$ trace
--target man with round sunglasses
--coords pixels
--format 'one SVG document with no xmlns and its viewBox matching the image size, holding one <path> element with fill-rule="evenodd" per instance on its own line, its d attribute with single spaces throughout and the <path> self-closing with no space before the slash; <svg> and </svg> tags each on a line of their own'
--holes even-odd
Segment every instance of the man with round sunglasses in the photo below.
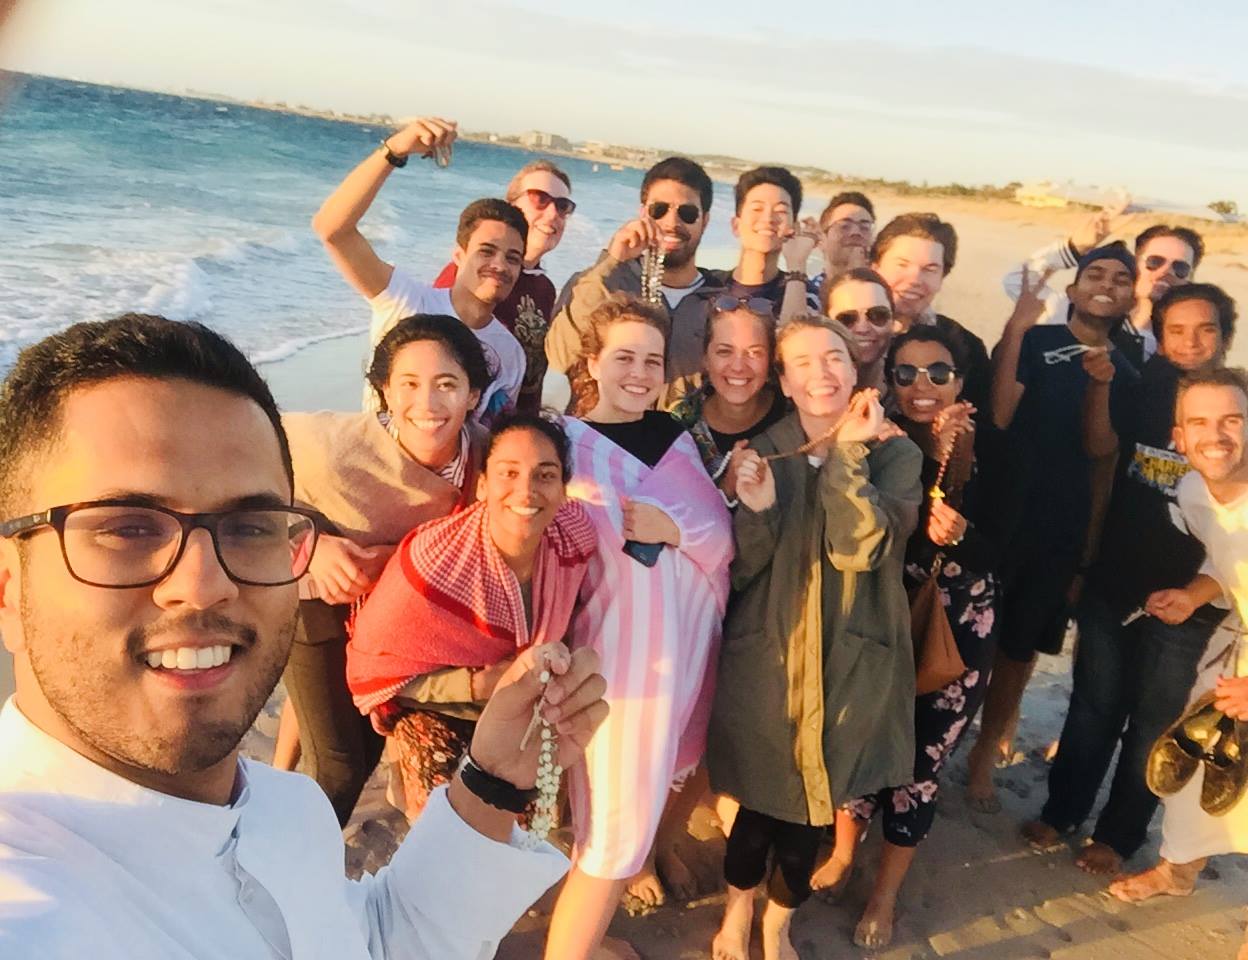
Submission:
<svg viewBox="0 0 1248 960">
<path fill-rule="evenodd" d="M 298 579 L 307 568 L 316 546 L 316 521 L 292 505 L 292 463 L 278 411 L 267 386 L 237 348 L 204 326 L 128 314 L 112 321 L 77 324 L 24 350 L 0 390 L 0 632 L 15 661 L 16 692 L 0 713 L 0 956 L 311 958 L 419 960 L 487 957 L 524 909 L 562 875 L 568 863 L 551 846 L 527 844 L 514 821 L 537 778 L 537 745 L 520 750 L 521 735 L 542 696 L 566 766 L 575 761 L 606 710 L 593 655 L 550 644 L 526 651 L 497 687 L 471 745 L 471 760 L 446 790 L 440 790 L 385 869 L 354 882 L 343 877 L 344 842 L 331 806 L 313 781 L 240 757 L 239 745 L 281 675 L 294 632 Z M 553 674 L 543 694 L 542 668 Z"/>
<path fill-rule="evenodd" d="M 642 179 L 639 216 L 621 226 L 593 266 L 572 276 L 561 291 L 546 342 L 546 355 L 551 366 L 568 377 L 573 394 L 569 409 L 575 407 L 578 375 L 583 369 L 582 338 L 593 310 L 614 292 L 641 296 L 641 258 L 648 249 L 660 248 L 664 255 L 661 307 L 667 312 L 671 326 L 667 341 L 666 385 L 659 398 L 659 407 L 667 409 L 700 384 L 704 334 L 709 302 L 726 290 L 722 275 L 696 265 L 696 254 L 708 222 L 713 195 L 712 181 L 700 164 L 683 157 L 667 157 L 648 170 Z"/>
<path fill-rule="evenodd" d="M 528 163 L 517 172 L 508 185 L 505 198 L 523 213 L 529 225 L 523 265 L 510 294 L 494 307 L 494 316 L 516 336 L 525 352 L 526 368 L 516 405 L 518 410 L 536 413 L 541 407 L 543 381 L 548 367 L 545 351 L 545 338 L 553 315 L 557 291 L 542 265 L 542 258 L 556 248 L 562 239 L 569 218 L 577 207 L 571 196 L 571 180 L 565 172 L 550 160 L 540 159 Z M 453 261 L 445 266 L 434 282 L 434 288 L 453 287 L 458 268 Z"/>
<path fill-rule="evenodd" d="M 1114 342 L 1139 370 L 1158 348 L 1151 324 L 1153 306 L 1168 290 L 1192 282 L 1204 253 L 1204 242 L 1200 234 L 1189 228 L 1156 223 L 1136 236 L 1133 247 L 1138 266 L 1134 303 L 1128 318 L 1113 333 Z M 1125 220 L 1123 213 L 1129 201 L 1098 211 L 1069 236 L 1034 252 L 1025 264 L 1029 277 L 1045 276 L 1075 267 L 1082 256 L 1105 241 Z M 1037 322 L 1041 324 L 1064 323 L 1070 311 L 1070 301 L 1062 292 L 1046 286 L 1041 292 L 1046 309 Z M 1002 280 L 1006 293 L 1014 301 L 1021 293 L 1023 270 L 1009 272 Z"/>
</svg>

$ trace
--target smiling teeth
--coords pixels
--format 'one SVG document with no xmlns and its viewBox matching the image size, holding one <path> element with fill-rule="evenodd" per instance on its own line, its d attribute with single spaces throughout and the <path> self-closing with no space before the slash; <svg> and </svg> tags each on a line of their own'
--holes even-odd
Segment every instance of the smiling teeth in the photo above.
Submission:
<svg viewBox="0 0 1248 960">
<path fill-rule="evenodd" d="M 146 656 L 147 665 L 153 669 L 176 669 L 184 671 L 208 669 L 222 665 L 231 659 L 232 647 L 228 645 L 215 646 L 194 648 L 188 647 L 149 652 Z"/>
<path fill-rule="evenodd" d="M 734 387 L 742 387 L 747 385 L 750 381 L 749 379 L 725 378 L 725 382 Z"/>
<path fill-rule="evenodd" d="M 1093 297 L 1093 302 L 1104 303 L 1113 303 L 1112 298 L 1106 295 L 1101 294 Z"/>
<path fill-rule="evenodd" d="M 517 514 L 524 517 L 531 517 L 535 516 L 540 512 L 540 508 L 536 507 L 524 507 L 510 506 L 508 509 Z"/>
<path fill-rule="evenodd" d="M 410 423 L 422 430 L 437 430 L 447 422 L 444 420 L 413 420 L 409 419 Z"/>
<path fill-rule="evenodd" d="M 621 389 L 633 395 L 643 396 L 649 392 L 647 388 L 633 385 L 623 385 Z"/>
<path fill-rule="evenodd" d="M 920 408 L 928 408 L 936 405 L 936 400 L 928 398 L 920 398 L 912 401 L 914 406 Z"/>
</svg>

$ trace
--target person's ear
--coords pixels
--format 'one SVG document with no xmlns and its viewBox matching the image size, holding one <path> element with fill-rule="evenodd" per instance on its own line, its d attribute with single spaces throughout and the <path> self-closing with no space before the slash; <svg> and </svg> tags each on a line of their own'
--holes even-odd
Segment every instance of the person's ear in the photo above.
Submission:
<svg viewBox="0 0 1248 960">
<path fill-rule="evenodd" d="M 1172 441 L 1176 451 L 1182 455 L 1186 456 L 1187 452 L 1185 448 L 1184 435 L 1181 427 L 1177 425 L 1172 428 Z"/>
<path fill-rule="evenodd" d="M 462 268 L 467 256 L 467 252 L 463 247 L 456 245 L 452 251 L 451 258 L 457 269 Z"/>
<path fill-rule="evenodd" d="M 598 356 L 595 355 L 586 357 L 586 366 L 590 377 L 597 383 L 600 379 L 600 374 L 601 368 Z"/>
<path fill-rule="evenodd" d="M 11 540 L 0 540 L 0 640 L 8 651 L 15 656 L 24 649 L 24 634 L 21 623 L 20 612 L 21 571 L 17 544 Z"/>
<path fill-rule="evenodd" d="M 739 238 L 740 236 L 739 228 L 740 218 L 737 216 L 733 216 L 730 220 L 730 226 L 733 236 Z"/>
<path fill-rule="evenodd" d="M 485 499 L 487 490 L 487 482 L 485 470 L 483 468 L 477 479 L 476 499 L 480 501 Z"/>
</svg>

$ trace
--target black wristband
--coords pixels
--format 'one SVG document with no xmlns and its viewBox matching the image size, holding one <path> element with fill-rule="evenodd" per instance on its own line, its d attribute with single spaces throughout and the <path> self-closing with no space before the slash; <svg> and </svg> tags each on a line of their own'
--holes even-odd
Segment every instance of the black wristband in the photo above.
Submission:
<svg viewBox="0 0 1248 960">
<path fill-rule="evenodd" d="M 472 759 L 470 752 L 466 752 L 461 760 L 458 772 L 465 787 L 480 800 L 493 807 L 516 814 L 522 813 L 538 798 L 538 789 L 521 790 L 509 782 L 486 772 Z"/>
<path fill-rule="evenodd" d="M 389 146 L 387 139 L 382 139 L 380 145 L 384 152 L 386 161 L 392 166 L 396 168 L 401 168 L 405 167 L 408 161 L 408 156 L 400 156 L 394 153 Z"/>
</svg>

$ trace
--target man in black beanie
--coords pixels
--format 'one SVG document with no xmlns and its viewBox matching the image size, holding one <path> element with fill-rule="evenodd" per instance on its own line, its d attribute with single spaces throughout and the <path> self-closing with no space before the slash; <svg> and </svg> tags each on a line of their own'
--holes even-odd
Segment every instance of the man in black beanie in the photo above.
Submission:
<svg viewBox="0 0 1248 960">
<path fill-rule="evenodd" d="M 1079 586 L 1093 499 L 1090 475 L 1094 462 L 1112 455 L 1134 407 L 1138 374 L 1109 338 L 1132 308 L 1137 270 L 1134 257 L 1122 244 L 1110 244 L 1091 251 L 1080 260 L 1074 282 L 1066 288 L 1072 306 L 1065 325 L 1035 325 L 1045 307 L 1038 295 L 1047 277 L 1024 278 L 1024 288 L 994 352 L 991 408 L 993 424 L 1006 433 L 1006 442 L 1023 464 L 1026 510 L 999 572 L 1005 596 L 996 662 L 986 698 L 979 737 L 970 755 L 969 801 L 982 810 L 998 809 L 991 773 L 999 744 L 1013 721 L 1038 653 L 1059 653 Z M 1085 398 L 1092 380 L 1088 371 L 1108 356 L 1113 369 L 1108 418 L 1086 416 Z"/>
</svg>

